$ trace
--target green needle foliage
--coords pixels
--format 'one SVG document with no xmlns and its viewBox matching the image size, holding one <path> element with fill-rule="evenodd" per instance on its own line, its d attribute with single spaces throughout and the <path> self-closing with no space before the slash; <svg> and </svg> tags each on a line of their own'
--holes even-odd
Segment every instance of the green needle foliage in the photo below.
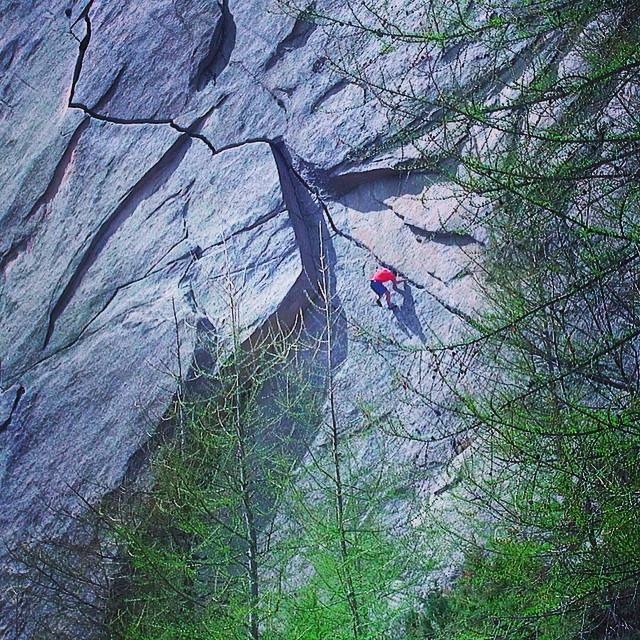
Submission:
<svg viewBox="0 0 640 640">
<path fill-rule="evenodd" d="M 345 460 L 345 484 L 342 488 L 344 507 L 341 521 L 336 506 L 338 484 L 330 460 L 314 459 L 297 471 L 295 483 L 282 510 L 282 516 L 289 524 L 284 547 L 278 557 L 282 571 L 296 578 L 278 594 L 280 602 L 278 610 L 268 624 L 263 638 L 270 640 L 291 640 L 298 637 L 307 640 L 390 640 L 404 633 L 408 616 L 413 609 L 415 599 L 409 587 L 412 569 L 419 563 L 413 559 L 411 535 L 400 528 L 392 528 L 383 516 L 384 506 L 389 504 L 392 483 L 389 477 L 380 477 L 379 469 L 357 474 L 346 474 L 350 454 L 348 442 L 342 442 L 340 448 Z"/>
<path fill-rule="evenodd" d="M 300 344 L 272 340 L 264 347 L 254 345 L 249 353 L 239 347 L 212 378 L 207 392 L 190 401 L 178 400 L 173 412 L 174 430 L 153 454 L 149 489 L 127 497 L 111 515 L 101 514 L 125 561 L 111 601 L 110 635 L 123 640 L 196 640 L 205 639 L 294 640 L 390 640 L 405 628 L 412 601 L 406 587 L 409 573 L 408 536 L 385 526 L 382 512 L 393 493 L 377 465 L 363 473 L 351 468 L 355 455 L 346 436 L 342 437 L 334 412 L 323 422 L 318 390 L 311 387 L 318 356 L 303 364 L 295 353 Z M 329 442 L 328 455 L 301 451 L 298 443 L 279 434 L 288 433 L 307 438 L 318 430 Z M 330 406 L 334 399 L 331 380 L 328 392 Z M 326 357 L 331 358 L 330 339 Z"/>
<path fill-rule="evenodd" d="M 120 594 L 112 601 L 112 637 L 135 640 L 168 639 L 259 638 L 262 586 L 260 573 L 271 542 L 264 530 L 273 517 L 272 510 L 287 480 L 291 463 L 284 455 L 290 443 L 277 435 L 283 432 L 282 423 L 287 419 L 289 429 L 295 429 L 291 416 L 313 421 L 314 396 L 307 385 L 290 385 L 294 369 L 288 344 L 274 341 L 247 351 L 238 346 L 215 376 L 201 372 L 209 381 L 208 390 L 192 400 L 177 400 L 173 413 L 174 431 L 154 453 L 151 468 L 152 483 L 147 491 L 127 498 L 127 509 L 121 504 L 117 514 L 110 518 L 112 534 L 127 562 L 122 572 Z"/>
</svg>

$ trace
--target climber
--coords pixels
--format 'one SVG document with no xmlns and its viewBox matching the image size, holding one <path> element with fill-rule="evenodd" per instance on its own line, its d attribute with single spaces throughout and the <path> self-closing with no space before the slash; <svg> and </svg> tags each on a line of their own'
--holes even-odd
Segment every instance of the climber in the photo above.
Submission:
<svg viewBox="0 0 640 640">
<path fill-rule="evenodd" d="M 371 288 L 377 296 L 375 303 L 379 306 L 382 306 L 381 298 L 384 296 L 386 300 L 389 309 L 397 309 L 397 305 L 391 303 L 391 293 L 385 285 L 384 282 L 392 282 L 394 286 L 399 283 L 404 282 L 405 279 L 401 279 L 392 271 L 386 268 L 382 267 L 375 271 L 371 278 L 370 283 Z"/>
</svg>

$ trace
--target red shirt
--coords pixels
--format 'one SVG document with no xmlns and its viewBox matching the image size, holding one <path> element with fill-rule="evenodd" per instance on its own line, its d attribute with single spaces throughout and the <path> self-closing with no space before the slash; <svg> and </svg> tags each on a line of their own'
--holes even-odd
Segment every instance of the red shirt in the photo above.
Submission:
<svg viewBox="0 0 640 640">
<path fill-rule="evenodd" d="M 388 269 L 384 268 L 379 268 L 373 275 L 371 279 L 374 281 L 382 283 L 390 281 L 396 281 L 396 276 L 393 272 Z"/>
</svg>

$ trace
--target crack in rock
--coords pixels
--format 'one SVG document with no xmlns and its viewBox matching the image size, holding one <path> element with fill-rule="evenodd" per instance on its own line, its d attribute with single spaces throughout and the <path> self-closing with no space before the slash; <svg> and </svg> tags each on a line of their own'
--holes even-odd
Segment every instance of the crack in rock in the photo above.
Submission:
<svg viewBox="0 0 640 640">
<path fill-rule="evenodd" d="M 404 225 L 415 235 L 418 242 L 428 241 L 447 246 L 463 247 L 474 244 L 481 246 L 486 246 L 480 241 L 468 234 L 460 234 L 455 232 L 443 231 L 429 231 L 408 222 L 404 221 Z"/>
<path fill-rule="evenodd" d="M 327 178 L 326 183 L 326 189 L 329 194 L 335 197 L 343 196 L 361 186 L 380 181 L 390 179 L 402 181 L 407 179 L 412 175 L 420 174 L 425 172 L 419 171 L 412 171 L 390 167 L 384 167 L 367 170 L 340 174 Z"/>
<path fill-rule="evenodd" d="M 84 118 L 71 136 L 63 153 L 54 170 L 50 181 L 45 190 L 32 207 L 22 221 L 22 225 L 28 225 L 21 238 L 13 240 L 7 251 L 0 256 L 0 273 L 4 273 L 8 265 L 23 251 L 27 248 L 30 239 L 34 233 L 48 204 L 53 201 L 58 192 L 70 165 L 73 154 L 80 138 L 90 123 L 90 118 Z M 35 217 L 38 211 L 42 212 L 40 216 Z"/>
<path fill-rule="evenodd" d="M 89 14 L 95 0 L 89 0 L 72 27 L 83 19 L 85 24 L 85 36 L 80 40 L 78 55 L 74 69 L 68 103 L 69 109 L 79 109 L 92 118 L 100 121 L 123 125 L 139 125 L 168 126 L 180 133 L 187 135 L 204 143 L 212 153 L 216 153 L 215 147 L 208 138 L 199 131 L 217 105 L 212 106 L 209 111 L 199 118 L 189 127 L 180 126 L 173 118 L 158 119 L 148 118 L 144 119 L 126 118 L 104 114 L 99 111 L 100 105 L 107 102 L 115 91 L 124 71 L 124 67 L 120 69 L 106 91 L 95 106 L 91 107 L 75 99 L 76 88 L 81 74 L 84 60 L 91 38 L 91 20 Z M 226 6 L 227 2 L 224 0 L 220 10 L 224 13 L 222 23 L 226 14 L 230 15 Z M 233 29 L 233 41 L 235 44 L 235 23 Z M 210 68 L 211 61 L 209 61 L 206 68 Z M 203 68 L 198 75 L 205 73 Z M 224 63 L 225 67 L 228 61 Z"/>
<path fill-rule="evenodd" d="M 317 196 L 314 188 L 306 182 L 295 168 L 291 155 L 283 140 L 279 138 L 269 142 L 276 164 L 278 171 L 283 198 L 290 217 L 304 269 L 311 285 L 315 289 L 320 280 L 321 260 L 321 228 L 323 203 Z"/>
<path fill-rule="evenodd" d="M 460 318 L 471 326 L 475 326 L 473 318 L 460 309 L 449 304 L 422 284 L 413 279 L 392 264 L 385 261 L 379 256 L 367 245 L 339 228 L 333 219 L 329 207 L 321 195 L 320 190 L 310 184 L 294 166 L 282 141 L 262 138 L 226 146 L 224 150 L 240 147 L 244 144 L 261 142 L 269 144 L 274 153 L 281 177 L 281 183 L 283 194 L 288 193 L 291 197 L 292 180 L 296 180 L 307 192 L 323 213 L 330 228 L 336 235 L 343 238 L 373 256 L 380 265 L 393 270 L 410 284 L 420 290 L 424 291 L 446 310 Z M 285 197 L 285 203 L 289 211 L 299 210 L 298 205 L 294 203 L 294 199 Z M 303 252 L 300 232 L 299 229 L 295 236 L 302 256 Z M 397 177 L 397 171 L 391 171 L 392 176 Z M 389 175 L 388 171 L 383 171 L 385 177 Z M 313 270 L 317 275 L 317 269 L 314 265 Z M 435 276 L 429 274 L 433 279 L 438 280 Z M 307 266 L 303 264 L 307 272 Z"/>
<path fill-rule="evenodd" d="M 287 101 L 291 96 L 292 92 L 288 89 L 276 88 L 270 88 L 263 79 L 259 73 L 248 68 L 244 62 L 239 60 L 231 63 L 233 65 L 237 66 L 253 80 L 276 104 L 280 109 L 287 113 L 287 107 L 283 99 L 279 94 L 281 94 Z"/>
<path fill-rule="evenodd" d="M 54 332 L 57 321 L 69 304 L 91 266 L 95 263 L 110 239 L 128 217 L 135 211 L 139 204 L 158 190 L 181 163 L 192 141 L 188 135 L 181 135 L 165 153 L 160 160 L 151 167 L 136 184 L 130 188 L 127 195 L 118 206 L 102 223 L 94 235 L 89 245 L 85 250 L 66 285 L 50 311 L 48 325 L 42 349 L 47 347 Z"/>
<path fill-rule="evenodd" d="M 179 197 L 183 195 L 183 189 L 173 193 L 164 198 L 144 219 L 145 222 L 152 218 L 159 211 L 166 205 L 175 200 Z M 182 220 L 184 229 L 184 215 L 181 215 Z M 187 203 L 184 204 L 188 207 Z"/>
<path fill-rule="evenodd" d="M 218 153 L 212 142 L 203 134 L 199 130 L 208 118 L 215 107 L 212 107 L 209 111 L 199 118 L 189 127 L 185 127 L 176 123 L 174 119 L 149 119 L 121 118 L 117 116 L 106 115 L 101 113 L 96 110 L 78 102 L 69 103 L 69 108 L 79 109 L 92 118 L 101 121 L 119 125 L 137 125 L 168 126 L 178 132 L 198 141 L 202 142 L 208 147 L 212 154 Z"/>
<path fill-rule="evenodd" d="M 10 389 L 0 395 L 0 419 L 3 419 L 0 423 L 0 433 L 2 433 L 9 428 L 21 399 L 27 391 L 24 386 L 20 384 L 13 391 L 13 399 L 11 402 L 12 389 Z"/>
<path fill-rule="evenodd" d="M 69 342 L 51 351 L 44 356 L 34 361 L 23 369 L 17 371 L 11 377 L 10 382 L 27 374 L 40 366 L 44 363 L 77 346 L 82 339 L 91 335 L 96 332 L 89 332 L 85 329 Z M 135 310 L 148 304 L 146 300 L 128 308 L 122 313 L 127 314 Z M 168 263 L 164 268 L 168 268 L 181 261 L 178 259 Z M 119 286 L 121 289 L 136 283 L 136 281 L 132 281 Z M 162 270 L 161 268 L 155 272 L 150 273 L 139 279 L 137 281 L 142 280 Z M 192 262 L 190 262 L 184 274 L 180 277 L 181 280 L 191 266 Z M 190 252 L 181 259 L 185 259 L 191 256 Z M 90 324 L 96 319 L 94 318 L 88 323 Z"/>
<path fill-rule="evenodd" d="M 91 20 L 89 14 L 95 0 L 89 0 L 82 10 L 78 17 L 71 26 L 70 30 L 72 34 L 75 26 L 79 21 L 84 21 L 85 27 L 85 34 L 79 41 L 79 49 L 73 74 L 69 98 L 69 105 L 73 102 L 76 89 L 82 70 L 85 56 L 91 39 L 92 29 Z"/>
<path fill-rule="evenodd" d="M 190 84 L 197 92 L 202 91 L 211 81 L 214 85 L 217 79 L 229 63 L 236 41 L 236 27 L 234 19 L 229 9 L 228 0 L 217 2 L 221 12 L 221 17 L 217 24 L 208 47 L 208 51 L 202 59 Z"/>
<path fill-rule="evenodd" d="M 329 88 L 312 103 L 310 110 L 312 113 L 318 110 L 318 109 L 322 104 L 348 87 L 351 83 L 345 79 L 339 81 Z"/>
<path fill-rule="evenodd" d="M 277 207 L 261 216 L 252 223 L 233 232 L 229 235 L 201 250 L 198 258 L 200 257 L 212 249 L 223 245 L 233 238 L 243 233 L 250 232 L 263 225 L 277 216 L 287 211 L 286 207 Z"/>
<path fill-rule="evenodd" d="M 413 234 L 418 242 L 434 242 L 445 246 L 458 247 L 462 248 L 471 245 L 486 246 L 484 242 L 480 240 L 468 233 L 462 233 L 444 228 L 438 229 L 429 229 L 407 221 L 406 216 L 399 212 L 394 208 L 393 204 L 389 205 L 384 201 L 374 197 L 375 201 L 385 210 L 390 210 L 394 215 L 400 219 L 403 223 Z M 437 279 L 446 284 L 446 282 L 436 278 Z"/>
<path fill-rule="evenodd" d="M 318 26 L 307 18 L 315 12 L 315 1 L 299 13 L 290 32 L 277 46 L 275 51 L 266 61 L 263 66 L 265 72 L 272 68 L 291 52 L 304 46 Z"/>
<path fill-rule="evenodd" d="M 420 290 L 424 291 L 446 310 L 460 318 L 471 326 L 475 326 L 473 318 L 460 309 L 449 304 L 432 291 L 425 285 L 416 281 L 392 264 L 384 260 L 373 251 L 369 246 L 347 233 L 339 229 L 332 217 L 328 206 L 321 196 L 319 190 L 313 187 L 305 181 L 303 177 L 291 167 L 291 169 L 300 181 L 308 189 L 310 193 L 314 195 L 325 215 L 329 225 L 336 235 L 343 238 L 373 256 L 381 266 L 391 269 L 410 284 Z M 430 276 L 439 281 L 439 279 L 429 273 Z"/>
<path fill-rule="evenodd" d="M 372 250 L 365 244 L 349 234 L 341 230 L 334 221 L 328 205 L 324 200 L 319 189 L 313 186 L 303 177 L 301 173 L 294 168 L 293 163 L 289 162 L 288 169 L 313 198 L 323 212 L 329 226 L 334 233 L 339 236 L 344 238 L 358 247 L 366 251 L 375 256 Z"/>
<path fill-rule="evenodd" d="M 141 276 L 123 283 L 114 288 L 101 308 L 81 329 L 78 333 L 76 341 L 83 337 L 85 334 L 89 334 L 89 328 L 107 309 L 111 304 L 117 295 L 121 291 L 154 275 L 168 269 L 178 263 L 187 259 L 198 259 L 197 252 L 198 247 L 171 261 L 161 267 L 158 266 L 171 252 L 188 239 L 186 234 L 179 239 Z"/>
<path fill-rule="evenodd" d="M 202 253 L 199 246 L 191 247 L 188 252 L 168 262 L 164 266 L 158 267 L 172 252 L 189 238 L 189 231 L 187 221 L 187 212 L 190 204 L 185 201 L 180 213 L 182 220 L 182 236 L 167 249 L 147 270 L 143 275 L 121 284 L 114 288 L 99 311 L 81 328 L 77 335 L 76 341 L 83 337 L 88 331 L 90 326 L 103 314 L 113 301 L 119 292 L 129 287 L 169 268 L 187 259 L 196 260 L 200 258 Z M 169 202 L 180 196 L 184 196 L 189 192 L 195 181 L 195 177 L 181 190 L 170 195 L 145 218 L 147 220 Z"/>
</svg>

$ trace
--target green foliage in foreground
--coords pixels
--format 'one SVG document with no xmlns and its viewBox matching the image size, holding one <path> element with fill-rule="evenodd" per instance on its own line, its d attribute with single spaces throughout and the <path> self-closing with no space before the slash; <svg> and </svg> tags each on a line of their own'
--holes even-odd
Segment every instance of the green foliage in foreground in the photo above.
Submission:
<svg viewBox="0 0 640 640">
<path fill-rule="evenodd" d="M 366 640 L 395 638 L 406 617 L 407 598 L 393 599 L 407 587 L 403 580 L 408 556 L 380 525 L 378 507 L 389 494 L 380 488 L 380 474 L 349 476 L 348 487 L 340 478 L 347 471 L 341 455 L 346 445 L 338 439 L 336 423 L 319 425 L 328 432 L 334 455 L 320 459 L 315 455 L 292 475 L 292 443 L 280 439 L 278 434 L 319 426 L 314 393 L 283 352 L 281 359 L 268 352 L 232 358 L 213 380 L 210 397 L 176 405 L 176 432 L 153 455 L 153 486 L 111 519 L 110 533 L 127 559 L 119 593 L 112 594 L 111 637 L 123 640 L 260 640 Z"/>
<path fill-rule="evenodd" d="M 151 468 L 153 483 L 149 490 L 128 498 L 112 518 L 111 534 L 128 561 L 121 575 L 121 590 L 112 597 L 111 636 L 129 640 L 173 639 L 178 640 L 246 638 L 248 633 L 256 633 L 260 612 L 259 571 L 269 540 L 259 540 L 259 529 L 270 521 L 272 508 L 286 482 L 290 464 L 282 454 L 288 443 L 278 437 L 282 421 L 313 420 L 314 400 L 306 385 L 298 385 L 293 393 L 286 364 L 288 352 L 284 346 L 272 344 L 269 354 L 264 346 L 260 353 L 248 354 L 238 347 L 215 377 L 201 374 L 208 382 L 208 391 L 188 402 L 178 399 L 173 414 L 174 432 L 154 453 Z M 278 409 L 260 400 L 263 394 L 272 392 L 276 376 L 284 392 L 277 395 Z"/>
<path fill-rule="evenodd" d="M 294 585 L 278 594 L 279 600 L 278 610 L 265 624 L 264 640 L 292 640 L 299 637 L 308 640 L 394 640 L 405 631 L 406 620 L 414 605 L 409 576 L 411 568 L 421 565 L 424 571 L 426 563 L 413 555 L 411 544 L 415 542 L 409 532 L 397 530 L 390 532 L 381 523 L 381 514 L 390 497 L 392 483 L 376 469 L 366 469 L 350 474 L 342 495 L 344 500 L 343 527 L 336 517 L 335 505 L 338 487 L 328 462 L 317 460 L 317 464 L 306 465 L 297 472 L 295 484 L 290 488 L 289 500 L 282 506 L 289 529 L 276 559 L 289 577 L 296 576 Z M 343 442 L 341 449 L 347 466 L 348 448 Z M 309 503 L 310 487 L 316 487 L 315 498 Z"/>
<path fill-rule="evenodd" d="M 299 548 L 309 572 L 293 592 L 281 594 L 278 614 L 268 620 L 262 637 L 266 640 L 291 640 L 298 637 L 307 640 L 322 640 L 332 638 L 339 640 L 369 639 L 392 640 L 403 623 L 406 605 L 391 606 L 390 601 L 394 594 L 392 589 L 400 586 L 400 575 L 398 569 L 398 548 L 379 533 L 369 532 L 350 536 L 348 566 L 341 562 L 337 543 L 340 538 L 339 533 L 330 527 L 319 527 L 309 530 L 306 537 L 309 546 Z M 353 581 L 356 605 L 361 614 L 359 622 L 355 627 L 349 602 L 345 595 L 345 579 L 348 574 Z"/>
<path fill-rule="evenodd" d="M 623 416 L 609 421 L 585 411 L 562 412 L 562 416 L 514 416 L 511 425 L 502 424 L 491 440 L 492 475 L 475 478 L 476 496 L 482 496 L 483 510 L 494 515 L 497 533 L 479 550 L 469 551 L 464 570 L 453 591 L 446 595 L 446 616 L 435 616 L 440 632 L 424 637 L 487 640 L 494 638 L 556 640 L 573 638 L 632 637 L 640 625 L 638 591 L 640 572 L 640 531 L 637 526 L 640 516 L 640 482 L 638 413 L 630 408 Z M 553 434 L 546 432 L 553 425 Z"/>
</svg>

